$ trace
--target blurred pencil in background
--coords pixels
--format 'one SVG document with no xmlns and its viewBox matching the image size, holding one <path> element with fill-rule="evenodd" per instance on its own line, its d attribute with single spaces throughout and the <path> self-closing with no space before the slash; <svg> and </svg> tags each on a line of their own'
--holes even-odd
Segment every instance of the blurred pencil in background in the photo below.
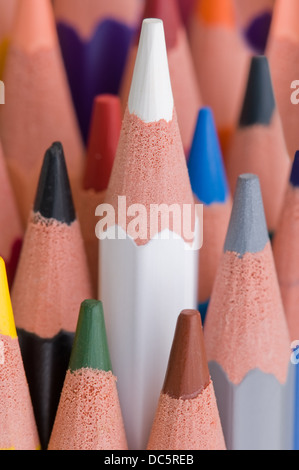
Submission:
<svg viewBox="0 0 299 470">
<path fill-rule="evenodd" d="M 23 236 L 23 229 L 20 216 L 8 172 L 5 159 L 3 153 L 1 143 L 0 144 L 0 223 L 1 230 L 0 237 L 0 255 L 5 261 L 7 277 L 10 288 L 11 288 L 14 278 L 21 249 Z"/>
<path fill-rule="evenodd" d="M 6 105 L 0 107 L 0 131 L 3 148 L 22 221 L 25 227 L 34 202 L 34 192 L 38 182 L 39 175 L 42 165 L 42 156 L 52 141 L 62 141 L 66 152 L 70 178 L 72 185 L 78 184 L 82 169 L 84 152 L 60 51 L 55 24 L 51 0 L 28 0 L 18 2 L 15 22 L 10 45 L 8 49 L 3 79 L 5 86 Z"/>
<path fill-rule="evenodd" d="M 9 44 L 13 26 L 15 14 L 16 10 L 17 0 L 9 0 L 11 1 L 4 0 L 0 0 L 0 79 L 2 79 L 4 66 L 6 58 L 7 50 Z"/>
<path fill-rule="evenodd" d="M 299 119 L 299 94 L 298 90 L 299 86 L 299 31 L 298 26 L 299 8 L 299 4 L 297 0 L 276 0 L 273 14 L 273 18 L 269 35 L 266 52 L 269 61 L 278 108 L 282 119 L 284 132 L 290 159 L 293 160 L 295 154 L 299 147 L 298 123 Z M 291 97 L 294 93 L 294 98 Z"/>
<path fill-rule="evenodd" d="M 288 185 L 287 186 L 283 204 L 279 220 L 277 231 L 273 240 L 273 250 L 279 283 L 291 340 L 294 345 L 293 349 L 297 348 L 299 337 L 299 326 L 298 315 L 299 293 L 298 244 L 299 228 L 298 219 L 299 209 L 299 153 L 297 150 L 293 163 Z M 295 451 L 299 449 L 299 379 L 298 366 L 295 360 L 296 370 L 295 393 L 295 408 L 294 447 Z"/>
<path fill-rule="evenodd" d="M 84 141 L 86 142 L 88 138 L 91 117 L 94 98 L 100 94 L 118 94 L 121 81 L 130 45 L 135 34 L 140 17 L 142 5 L 141 0 L 83 0 L 54 0 L 54 10 L 59 38 L 73 99 Z"/>
<path fill-rule="evenodd" d="M 222 155 L 212 110 L 209 108 L 202 108 L 199 113 L 195 132 L 188 162 L 188 167 L 191 185 L 195 198 L 195 203 L 203 205 L 203 244 L 199 252 L 198 291 L 198 309 L 201 314 L 203 325 L 218 266 L 222 253 L 231 213 L 232 202 Z"/>
<path fill-rule="evenodd" d="M 287 184 L 291 165 L 286 145 L 280 116 L 276 104 L 268 61 L 265 56 L 256 56 L 252 58 L 245 95 L 238 126 L 233 136 L 227 159 L 227 174 L 232 194 L 234 193 L 239 175 L 245 173 L 254 173 L 259 177 L 268 229 L 270 234 L 275 233 L 283 201 L 285 189 Z"/>
<path fill-rule="evenodd" d="M 197 0 L 190 22 L 189 30 L 190 44 L 200 91 L 202 96 L 203 104 L 210 107 L 213 111 L 223 153 L 225 159 L 230 139 L 237 123 L 247 78 L 249 63 L 249 54 L 238 31 L 235 5 L 233 0 Z"/>
<path fill-rule="evenodd" d="M 275 0 L 235 0 L 237 20 L 241 35 L 250 51 L 254 54 L 264 54 L 266 47 L 270 28 L 272 19 L 273 9 L 275 4 Z"/>
<path fill-rule="evenodd" d="M 107 188 L 109 183 L 119 139 L 122 121 L 122 117 L 120 101 L 118 97 L 113 95 L 100 95 L 95 98 L 88 142 L 87 152 L 83 175 L 80 187 L 74 198 L 78 212 L 78 217 L 80 224 L 89 266 L 94 296 L 96 296 L 98 291 L 99 277 L 99 242 L 96 236 L 95 230 L 97 220 L 96 215 L 96 209 L 99 205 L 104 203 Z"/>
</svg>

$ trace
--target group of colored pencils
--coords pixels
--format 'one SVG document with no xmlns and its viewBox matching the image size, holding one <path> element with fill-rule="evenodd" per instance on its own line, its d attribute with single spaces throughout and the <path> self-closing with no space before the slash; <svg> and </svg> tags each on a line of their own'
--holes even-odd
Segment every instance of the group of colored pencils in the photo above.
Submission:
<svg viewBox="0 0 299 470">
<path fill-rule="evenodd" d="M 0 0 L 0 79 L 5 88 L 5 102 L 0 109 L 0 450 L 97 450 L 108 451 L 299 450 L 299 272 L 299 107 L 291 101 L 292 85 L 299 77 L 299 1 L 293 0 Z M 190 215 L 188 236 L 184 231 L 186 206 Z M 154 207 L 159 221 L 153 226 Z"/>
</svg>

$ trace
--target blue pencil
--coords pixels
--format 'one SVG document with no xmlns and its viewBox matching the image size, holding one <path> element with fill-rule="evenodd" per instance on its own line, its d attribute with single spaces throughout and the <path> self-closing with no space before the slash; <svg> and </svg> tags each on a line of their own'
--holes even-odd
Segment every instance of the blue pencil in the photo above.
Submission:
<svg viewBox="0 0 299 470">
<path fill-rule="evenodd" d="M 198 118 L 188 162 L 188 167 L 191 184 L 195 199 L 198 203 L 203 205 L 203 215 L 204 219 L 203 228 L 203 245 L 199 254 L 198 308 L 201 314 L 203 323 L 205 318 L 206 313 L 218 264 L 223 248 L 231 211 L 232 202 L 230 192 L 228 186 L 224 164 L 216 129 L 213 113 L 210 108 L 206 107 L 199 111 Z"/>
</svg>

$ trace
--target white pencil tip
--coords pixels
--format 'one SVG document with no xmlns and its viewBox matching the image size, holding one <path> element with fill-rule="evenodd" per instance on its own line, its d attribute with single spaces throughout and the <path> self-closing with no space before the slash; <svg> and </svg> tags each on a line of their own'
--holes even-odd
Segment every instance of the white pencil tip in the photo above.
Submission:
<svg viewBox="0 0 299 470">
<path fill-rule="evenodd" d="M 128 103 L 129 112 L 136 115 L 142 120 L 147 123 L 154 122 L 164 119 L 168 122 L 172 120 L 173 114 L 174 103 L 170 78 L 163 21 L 159 19 L 144 19 L 142 25 L 140 39 Z"/>
</svg>

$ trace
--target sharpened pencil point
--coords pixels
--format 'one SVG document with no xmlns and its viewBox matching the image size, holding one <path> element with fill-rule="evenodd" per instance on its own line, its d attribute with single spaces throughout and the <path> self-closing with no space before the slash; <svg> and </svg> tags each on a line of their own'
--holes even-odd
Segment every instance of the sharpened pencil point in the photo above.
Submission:
<svg viewBox="0 0 299 470">
<path fill-rule="evenodd" d="M 225 244 L 224 251 L 234 252 L 241 256 L 247 253 L 256 253 L 262 251 L 269 240 L 260 186 L 259 179 L 256 175 L 248 174 L 243 174 L 238 178 L 231 217 Z"/>
<path fill-rule="evenodd" d="M 54 219 L 62 223 L 70 224 L 75 221 L 76 217 L 68 175 L 65 161 L 63 148 L 61 143 L 55 142 L 47 151 L 45 155 L 38 186 L 34 207 L 34 211 L 35 213 L 39 212 L 42 216 L 48 219 Z"/>
<path fill-rule="evenodd" d="M 80 310 L 76 332 L 69 365 L 69 370 L 72 372 L 84 368 L 96 369 L 107 372 L 112 370 L 108 345 L 106 331 L 102 302 L 92 299 L 88 299 L 82 302 Z"/>
<path fill-rule="evenodd" d="M 150 18 L 143 20 L 139 44 L 128 102 L 129 112 L 137 116 L 146 123 L 155 122 L 164 119 L 169 123 L 173 117 L 174 104 L 168 64 L 167 54 L 163 21 L 159 19 Z"/>
<path fill-rule="evenodd" d="M 245 127 L 257 124 L 265 125 L 269 125 L 276 107 L 275 99 L 269 65 L 266 56 L 257 56 L 252 58 L 250 70 L 244 102 L 240 120 L 240 127 Z"/>
<path fill-rule="evenodd" d="M 193 192 L 200 201 L 208 205 L 216 202 L 223 203 L 227 200 L 229 193 L 220 145 L 214 120 L 213 114 L 210 108 L 203 108 L 199 111 L 198 118 L 190 153 L 188 164 L 189 175 Z"/>
<path fill-rule="evenodd" d="M 168 367 L 163 388 L 163 392 L 174 398 L 186 400 L 196 397 L 210 383 L 210 378 L 205 351 L 201 318 L 200 314 L 195 310 L 183 310 L 178 318 L 176 329 L 169 360 Z"/>
</svg>

